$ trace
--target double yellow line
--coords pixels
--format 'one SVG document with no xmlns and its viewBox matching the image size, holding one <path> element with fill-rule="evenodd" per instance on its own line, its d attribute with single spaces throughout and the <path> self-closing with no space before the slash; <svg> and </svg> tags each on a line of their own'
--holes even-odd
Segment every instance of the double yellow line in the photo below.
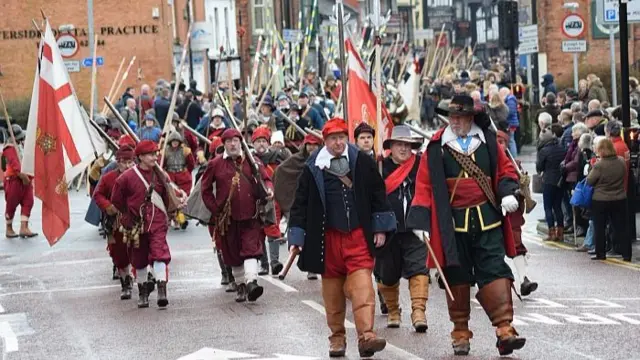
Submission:
<svg viewBox="0 0 640 360">
<path fill-rule="evenodd" d="M 631 262 L 626 262 L 620 259 L 612 258 L 607 259 L 602 261 L 604 262 L 613 265 L 633 270 L 640 271 L 640 264 L 636 264 Z M 548 242 L 542 241 L 542 239 L 538 237 L 532 237 L 537 240 L 542 244 L 561 249 L 574 251 L 575 247 L 563 243 L 553 242 Z"/>
</svg>

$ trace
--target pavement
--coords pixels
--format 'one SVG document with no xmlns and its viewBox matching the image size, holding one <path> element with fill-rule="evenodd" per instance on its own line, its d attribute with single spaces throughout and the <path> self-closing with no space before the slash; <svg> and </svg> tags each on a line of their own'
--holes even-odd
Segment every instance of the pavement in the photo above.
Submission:
<svg viewBox="0 0 640 360">
<path fill-rule="evenodd" d="M 85 194 L 72 191 L 70 197 L 72 212 L 71 228 L 57 245 L 50 247 L 44 238 L 0 240 L 0 335 L 3 359 L 137 359 L 146 358 L 176 360 L 247 359 L 298 360 L 327 359 L 328 331 L 325 322 L 319 281 L 308 281 L 305 274 L 294 268 L 284 282 L 267 275 L 260 280 L 266 292 L 256 303 L 234 303 L 234 294 L 226 294 L 220 284 L 220 273 L 206 229 L 192 225 L 185 231 L 171 231 L 168 238 L 172 253 L 168 291 L 170 303 L 166 310 L 158 310 L 153 292 L 151 308 L 137 309 L 135 300 L 119 300 L 119 283 L 111 279 L 111 262 L 96 228 L 82 221 L 89 199 Z M 528 216 L 524 231 L 524 241 L 529 250 L 530 278 L 540 283 L 539 289 L 523 301 L 515 300 L 515 327 L 527 340 L 526 347 L 510 358 L 516 359 L 639 359 L 637 339 L 640 335 L 640 290 L 637 285 L 640 265 L 591 261 L 586 254 L 568 251 L 557 244 L 544 244 L 535 229 L 542 210 L 541 198 L 538 207 Z M 416 334 L 411 328 L 408 284 L 404 279 L 401 284 L 402 324 L 401 329 L 386 329 L 384 316 L 376 313 L 376 331 L 390 343 L 375 359 L 404 360 L 427 359 L 454 359 L 449 341 L 450 324 L 446 308 L 445 292 L 432 284 L 428 308 L 429 329 L 426 334 Z M 474 301 L 470 325 L 474 335 L 470 359 L 498 359 L 494 331 L 482 309 Z M 352 317 L 348 315 L 348 359 L 358 359 L 355 330 Z M 40 205 L 37 200 L 32 222 L 34 230 L 40 232 Z M 286 248 L 283 244 L 280 255 L 282 260 L 286 259 Z M 525 167 L 531 166 L 528 156 L 524 155 Z"/>
</svg>

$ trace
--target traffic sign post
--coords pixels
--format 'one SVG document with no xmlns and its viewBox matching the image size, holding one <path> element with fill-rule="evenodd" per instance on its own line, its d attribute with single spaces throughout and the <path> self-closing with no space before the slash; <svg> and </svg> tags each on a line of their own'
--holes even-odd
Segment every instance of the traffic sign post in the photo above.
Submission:
<svg viewBox="0 0 640 360">
<path fill-rule="evenodd" d="M 571 38 L 579 38 L 585 33 L 586 27 L 584 19 L 580 15 L 575 13 L 577 6 L 573 8 L 572 12 L 565 17 L 562 22 L 561 30 L 566 37 Z M 578 62 L 578 52 L 586 52 L 586 40 L 569 40 L 562 42 L 562 51 L 564 52 L 573 53 L 574 81 L 574 89 L 578 90 L 578 79 L 579 75 Z"/>
<path fill-rule="evenodd" d="M 518 53 L 521 55 L 533 54 L 539 52 L 538 45 L 538 32 L 537 23 L 532 25 L 524 26 L 519 28 L 519 44 Z"/>
</svg>

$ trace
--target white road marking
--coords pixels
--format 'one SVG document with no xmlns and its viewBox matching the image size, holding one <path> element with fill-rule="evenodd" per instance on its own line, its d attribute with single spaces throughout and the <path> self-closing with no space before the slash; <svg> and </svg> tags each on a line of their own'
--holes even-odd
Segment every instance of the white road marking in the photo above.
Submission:
<svg viewBox="0 0 640 360">
<path fill-rule="evenodd" d="M 17 352 L 19 349 L 17 337 L 10 325 L 9 322 L 0 322 L 0 336 L 3 340 L 3 355 L 9 353 L 13 352 Z"/>
<path fill-rule="evenodd" d="M 272 277 L 268 275 L 266 276 L 260 276 L 260 278 L 280 288 L 285 292 L 298 292 L 298 290 L 284 283 L 278 279 L 272 278 Z"/>
<path fill-rule="evenodd" d="M 411 353 L 407 351 L 393 345 L 387 341 L 387 346 L 386 344 L 385 350 L 395 354 L 404 360 L 423 360 L 423 358 L 418 357 Z M 308 306 L 324 315 L 325 314 L 325 308 L 320 304 L 314 301 L 310 300 L 303 300 L 302 302 Z M 355 328 L 354 324 L 347 320 L 345 320 L 345 327 L 351 329 Z"/>
<path fill-rule="evenodd" d="M 4 307 L 0 304 L 0 313 L 4 313 L 5 311 Z"/>
<path fill-rule="evenodd" d="M 539 338 L 535 338 L 533 339 L 544 343 L 572 354 L 580 356 L 586 359 L 595 360 L 601 360 L 601 358 L 600 358 L 583 353 L 553 342 L 544 340 Z"/>
</svg>

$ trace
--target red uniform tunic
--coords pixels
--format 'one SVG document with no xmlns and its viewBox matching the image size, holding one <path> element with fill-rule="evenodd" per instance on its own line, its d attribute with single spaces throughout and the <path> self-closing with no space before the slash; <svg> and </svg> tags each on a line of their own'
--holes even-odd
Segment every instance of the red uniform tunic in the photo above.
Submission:
<svg viewBox="0 0 640 360">
<path fill-rule="evenodd" d="M 138 164 L 136 167 L 128 170 L 118 177 L 112 190 L 111 201 L 122 214 L 121 220 L 124 225 L 129 228 L 133 227 L 134 223 L 141 221 L 141 210 L 144 204 L 144 212 L 142 216 L 143 229 L 140 238 L 139 248 L 131 247 L 131 263 L 137 269 L 141 269 L 156 261 L 161 261 L 168 264 L 172 258 L 166 237 L 168 230 L 168 217 L 163 211 L 146 199 L 147 188 L 137 174 L 134 169 L 137 168 L 149 184 L 155 184 L 154 189 L 162 198 L 166 209 L 168 202 L 167 191 L 160 180 L 158 175 L 152 170 L 143 170 Z"/>
<path fill-rule="evenodd" d="M 103 212 L 104 216 L 108 216 L 106 210 L 113 205 L 111 199 L 112 191 L 117 179 L 122 173 L 118 170 L 109 172 L 102 176 L 93 194 L 93 198 L 98 206 Z M 118 230 L 119 226 L 118 222 L 114 220 L 112 234 L 114 242 L 110 241 L 108 245 L 109 254 L 113 260 L 114 265 L 119 269 L 124 269 L 130 264 L 127 246 L 123 240 L 123 234 Z"/>
<path fill-rule="evenodd" d="M 260 221 L 257 217 L 256 201 L 257 185 L 253 179 L 250 162 L 240 158 L 235 161 L 229 157 L 218 156 L 209 162 L 202 178 L 202 196 L 205 204 L 212 214 L 211 221 L 215 222 L 217 247 L 222 250 L 225 263 L 230 266 L 241 266 L 246 258 L 258 258 L 263 255 L 264 239 L 265 235 Z M 218 217 L 223 210 L 232 189 L 233 193 L 230 209 L 230 223 L 226 232 L 222 235 L 221 230 L 222 224 L 218 223 Z M 272 190 L 273 186 L 270 178 L 260 160 L 256 159 L 260 173 L 267 187 Z M 242 169 L 242 173 L 238 178 L 238 184 L 232 188 L 232 179 L 236 173 L 236 166 Z"/>
<path fill-rule="evenodd" d="M 281 237 L 281 233 L 279 225 L 282 217 L 281 210 L 279 205 L 276 200 L 274 203 L 275 207 L 276 217 L 276 224 L 265 227 L 264 229 L 266 236 L 277 239 Z M 276 169 L 279 164 L 271 163 L 272 164 L 267 164 L 265 169 L 269 177 L 273 178 Z"/>
<path fill-rule="evenodd" d="M 27 221 L 30 216 L 34 201 L 34 196 L 32 183 L 24 184 L 18 176 L 21 171 L 21 166 L 19 156 L 16 147 L 11 144 L 6 144 L 2 152 L 2 162 L 5 166 L 4 175 L 4 189 L 6 206 L 5 213 L 5 220 L 12 220 L 19 204 L 21 207 L 21 221 Z"/>
</svg>

